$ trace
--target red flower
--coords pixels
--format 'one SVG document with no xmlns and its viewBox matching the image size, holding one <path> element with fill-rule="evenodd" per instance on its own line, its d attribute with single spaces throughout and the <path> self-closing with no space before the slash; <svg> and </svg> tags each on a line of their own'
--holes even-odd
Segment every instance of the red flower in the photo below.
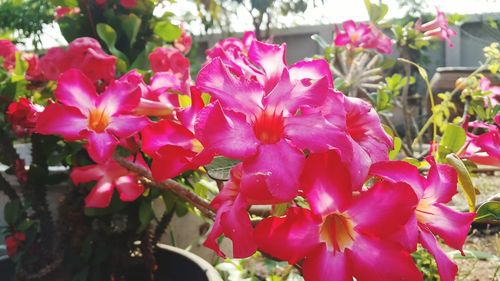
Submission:
<svg viewBox="0 0 500 281">
<path fill-rule="evenodd" d="M 189 53 L 190 50 L 192 45 L 192 38 L 186 31 L 182 26 L 182 32 L 181 36 L 174 41 L 174 46 L 180 51 L 185 54 Z"/>
<path fill-rule="evenodd" d="M 5 236 L 5 241 L 7 249 L 7 255 L 11 257 L 15 256 L 17 253 L 21 245 L 26 239 L 26 237 L 24 233 L 20 232 L 16 232 L 6 237 Z"/>
<path fill-rule="evenodd" d="M 14 131 L 16 135 L 20 137 L 30 135 L 33 131 L 36 125 L 37 120 L 39 115 L 44 109 L 42 106 L 34 104 L 29 100 L 25 98 L 20 98 L 19 102 L 14 102 L 10 104 L 7 110 L 6 120 L 11 124 Z"/>
<path fill-rule="evenodd" d="M 40 69 L 44 76 L 49 80 L 58 80 L 61 73 L 73 68 L 78 69 L 81 71 L 94 82 L 101 80 L 106 83 L 108 83 L 113 80 L 115 75 L 116 61 L 115 57 L 107 54 L 103 51 L 98 41 L 92 38 L 86 37 L 82 37 L 76 39 L 69 44 L 67 50 L 59 47 L 49 49 L 45 56 L 40 59 Z"/>
</svg>

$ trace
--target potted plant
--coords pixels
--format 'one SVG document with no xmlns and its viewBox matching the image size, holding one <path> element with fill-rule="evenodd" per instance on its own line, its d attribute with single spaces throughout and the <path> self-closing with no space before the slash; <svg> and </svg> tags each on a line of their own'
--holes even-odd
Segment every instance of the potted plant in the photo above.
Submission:
<svg viewBox="0 0 500 281">
<path fill-rule="evenodd" d="M 0 41 L 4 48 L 1 91 L 6 100 L 0 145 L 1 162 L 9 166 L 7 172 L 15 177 L 15 183 L 0 175 L 0 189 L 9 199 L 3 214 L 8 225 L 3 231 L 8 254 L 15 265 L 17 280 L 220 280 L 218 275 L 210 265 L 189 253 L 157 243 L 173 217 L 190 211 L 214 222 L 203 244 L 224 258 L 228 251 L 219 246 L 221 236 L 232 240 L 232 257 L 249 257 L 258 250 L 267 256 L 286 261 L 300 269 L 306 280 L 326 280 L 333 276 L 361 280 L 422 280 L 423 276 L 411 256 L 419 244 L 435 257 L 442 279 L 453 280 L 457 266 L 442 252 L 437 235 L 449 246 L 460 250 L 474 217 L 474 190 L 462 158 L 474 159 L 478 151 L 468 151 L 467 146 L 473 144 L 486 152 L 489 159 L 497 159 L 490 140 L 497 137 L 498 128 L 490 125 L 486 134 L 469 137 L 467 145 L 463 128 L 450 122 L 444 130 L 437 150 L 431 150 L 426 159 L 394 160 L 399 151 L 396 133 L 383 127 L 377 109 L 387 109 L 390 99 L 374 106 L 360 98 L 346 96 L 334 87 L 332 72 L 336 64 L 331 57 L 303 60 L 291 65 L 285 60 L 286 46 L 258 41 L 252 32 L 245 33 L 242 39 L 230 38 L 222 40 L 207 51 L 207 59 L 192 82 L 188 54 L 192 40 L 182 27 L 172 22 L 170 12 L 158 18 L 152 15 L 155 1 L 81 1 L 59 8 L 58 21 L 70 45 L 50 49 L 40 57 L 17 51 L 11 41 Z M 386 54 L 394 42 L 376 28 L 377 18 L 370 26 L 348 22 L 338 34 L 336 50 L 352 56 L 373 49 Z M 445 205 L 456 192 L 459 178 L 471 205 L 470 212 L 458 212 Z M 431 30 L 447 27 L 441 18 L 414 28 L 407 26 L 419 40 L 432 40 Z M 64 196 L 58 202 L 56 218 L 50 211 L 46 192 L 58 185 L 65 188 Z M 12 143 L 23 140 L 31 144 L 31 164 L 20 158 Z M 264 212 L 256 212 L 253 206 L 271 206 Z M 382 13 L 383 6 L 372 4 L 369 8 Z M 483 122 L 500 121 L 490 113 Z M 419 168 L 429 167 L 425 177 Z M 408 91 L 410 78 L 402 86 Z M 161 212 L 153 207 L 159 201 Z M 436 116 L 429 121 L 437 126 Z"/>
</svg>

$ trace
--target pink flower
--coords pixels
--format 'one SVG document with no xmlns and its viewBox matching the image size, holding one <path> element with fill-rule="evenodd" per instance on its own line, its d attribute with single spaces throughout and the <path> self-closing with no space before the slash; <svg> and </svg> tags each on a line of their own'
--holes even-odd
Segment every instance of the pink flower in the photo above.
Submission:
<svg viewBox="0 0 500 281">
<path fill-rule="evenodd" d="M 162 75 L 163 81 L 167 78 L 170 82 L 180 86 L 179 90 L 184 93 L 187 93 L 189 90 L 190 74 L 190 65 L 189 61 L 178 49 L 174 48 L 159 47 L 154 50 L 149 56 L 149 60 L 152 70 L 156 73 L 162 72 L 169 73 Z M 166 77 L 169 75 L 174 77 Z"/>
<path fill-rule="evenodd" d="M 495 118 L 496 124 L 491 125 L 481 122 L 471 122 L 466 126 L 474 128 L 477 127 L 487 131 L 487 132 L 477 135 L 467 132 L 466 144 L 461 155 L 461 157 L 468 159 L 476 163 L 486 165 L 496 166 L 500 167 L 500 146 L 500 113 Z"/>
<path fill-rule="evenodd" d="M 225 257 L 225 255 L 220 249 L 217 242 L 218 238 L 223 235 L 233 241 L 233 258 L 242 258 L 250 256 L 258 249 L 253 234 L 253 227 L 247 212 L 248 204 L 243 194 L 240 193 L 240 188 L 242 172 L 242 165 L 239 164 L 231 169 L 230 180 L 224 184 L 222 191 L 215 197 L 211 203 L 212 207 L 217 210 L 217 215 L 212 229 L 204 243 L 205 246 L 213 250 L 221 257 Z"/>
<path fill-rule="evenodd" d="M 411 255 L 400 244 L 384 238 L 398 231 L 407 221 L 413 212 L 417 202 L 416 195 L 406 183 L 398 183 L 380 182 L 353 198 L 348 172 L 335 150 L 322 154 L 312 154 L 307 159 L 301 181 L 301 185 L 311 208 L 290 207 L 284 217 L 272 217 L 264 219 L 256 226 L 255 235 L 259 249 L 277 258 L 287 260 L 291 265 L 303 260 L 302 267 L 303 276 L 306 281 L 332 280 L 333 276 L 335 280 L 373 280 L 423 280 L 422 275 L 414 265 Z"/>
<path fill-rule="evenodd" d="M 7 250 L 7 255 L 10 257 L 14 257 L 23 243 L 26 239 L 26 237 L 24 233 L 18 231 L 14 233 L 5 237 L 5 242 Z"/>
<path fill-rule="evenodd" d="M 68 15 L 77 14 L 80 12 L 80 11 L 79 7 L 65 7 L 59 6 L 55 8 L 55 19 L 57 20 L 64 17 Z"/>
<path fill-rule="evenodd" d="M 23 136 L 31 135 L 36 125 L 39 115 L 44 109 L 42 106 L 34 104 L 29 100 L 25 98 L 20 98 L 18 102 L 14 102 L 9 105 L 6 114 L 6 121 L 10 123 L 16 135 L 20 137 Z"/>
<path fill-rule="evenodd" d="M 337 30 L 334 40 L 335 46 L 341 46 L 350 45 L 354 47 L 359 47 L 364 44 L 370 35 L 371 34 L 371 30 L 369 26 L 363 23 L 359 23 L 357 27 L 355 22 L 351 20 L 343 22 L 343 26 L 344 32 Z"/>
<path fill-rule="evenodd" d="M 40 59 L 40 69 L 44 76 L 49 80 L 58 80 L 60 74 L 70 69 L 75 68 L 80 70 L 89 78 L 93 81 L 101 80 L 107 84 L 115 78 L 116 58 L 105 53 L 102 49 L 98 41 L 89 37 L 82 37 L 76 39 L 70 43 L 67 49 L 57 47 L 49 49 L 45 56 Z"/>
<path fill-rule="evenodd" d="M 321 109 L 322 114 L 326 117 L 328 121 L 347 137 L 352 147 L 352 153 L 344 153 L 340 156 L 348 168 L 353 182 L 352 186 L 356 190 L 360 190 L 367 177 L 370 166 L 374 163 L 381 161 L 388 160 L 388 152 L 393 146 L 392 141 L 383 128 L 378 115 L 370 104 L 358 98 L 346 97 L 341 92 L 335 91 L 330 91 L 324 104 Z"/>
<path fill-rule="evenodd" d="M 142 147 L 144 152 L 152 157 L 152 173 L 156 180 L 161 181 L 177 176 L 185 171 L 197 169 L 200 165 L 205 165 L 211 162 L 213 155 L 208 152 L 203 150 L 203 146 L 195 137 L 192 124 L 197 113 L 203 108 L 204 104 L 199 91 L 193 91 L 191 107 L 182 111 L 178 112 L 180 122 L 173 120 L 163 119 L 146 127 L 141 131 L 142 137 Z"/>
<path fill-rule="evenodd" d="M 243 76 L 234 76 L 220 58 L 215 58 L 200 70 L 196 82 L 198 88 L 211 94 L 214 101 L 200 112 L 195 127 L 196 135 L 206 149 L 216 154 L 236 159 L 243 160 L 242 192 L 253 193 L 258 197 L 257 190 L 262 190 L 263 185 L 274 197 L 284 201 L 292 199 L 297 193 L 298 178 L 305 159 L 303 150 L 315 152 L 322 151 L 335 147 L 348 154 L 352 148 L 346 136 L 326 120 L 320 112 L 298 114 L 300 109 L 310 107 L 319 107 L 324 101 L 327 95 L 331 76 L 329 72 L 319 77 L 318 72 L 306 71 L 308 65 L 323 65 L 328 69 L 326 61 L 318 60 L 311 62 L 302 62 L 283 70 L 274 88 L 266 95 L 265 86 L 252 79 L 248 80 Z M 263 46 L 263 52 L 256 52 L 254 60 L 260 62 L 264 70 L 276 68 L 273 62 L 282 60 L 282 51 L 271 46 Z M 310 79 L 302 76 L 313 73 Z M 275 163 L 287 163 L 287 165 L 275 165 Z"/>
<path fill-rule="evenodd" d="M 89 182 L 96 181 L 96 183 L 92 190 L 85 200 L 85 206 L 88 208 L 106 208 L 110 203 L 115 189 L 117 190 L 122 201 L 128 202 L 136 200 L 144 191 L 144 187 L 139 181 L 137 176 L 121 166 L 111 158 L 106 161 L 99 164 L 73 168 L 70 176 L 72 181 L 76 185 Z M 147 166 L 142 157 L 141 154 L 137 154 L 134 162 L 146 168 Z M 131 161 L 134 159 L 129 159 L 127 160 Z"/>
<path fill-rule="evenodd" d="M 23 54 L 24 61 L 25 60 L 28 64 L 28 68 L 25 75 L 26 80 L 33 82 L 42 82 L 46 79 L 45 78 L 39 66 L 39 59 L 37 55 L 35 54 Z"/>
<path fill-rule="evenodd" d="M 420 24 L 421 20 L 419 19 L 416 23 L 415 28 L 420 31 L 424 33 L 424 35 L 433 38 L 444 40 L 448 42 L 450 47 L 453 47 L 453 43 L 451 42 L 450 37 L 456 35 L 456 32 L 448 26 L 448 21 L 445 14 L 436 7 L 437 14 L 435 19 L 431 21 L 424 24 Z"/>
<path fill-rule="evenodd" d="M 174 41 L 174 46 L 181 52 L 185 54 L 189 53 L 190 50 L 192 45 L 192 37 L 188 34 L 184 28 L 183 26 L 182 28 L 182 32 L 181 36 Z"/>
<path fill-rule="evenodd" d="M 403 161 L 390 161 L 377 163 L 372 166 L 370 174 L 386 181 L 397 183 L 402 182 L 409 183 L 419 198 L 419 202 L 414 214 L 399 234 L 395 240 L 400 241 L 405 245 L 416 245 L 417 239 L 427 251 L 435 258 L 442 281 L 454 281 L 458 268 L 450 259 L 440 247 L 435 235 L 439 235 L 447 245 L 460 251 L 467 236 L 468 231 L 475 215 L 474 213 L 460 213 L 444 205 L 449 202 L 457 192 L 457 174 L 451 166 L 440 164 L 436 164 L 434 158 L 427 156 L 427 160 L 431 165 L 427 178 L 422 177 L 415 166 Z M 415 250 L 416 247 L 406 247 L 410 250 Z"/>
<path fill-rule="evenodd" d="M 15 59 L 15 54 L 17 50 L 15 45 L 9 40 L 4 39 L 0 39 L 0 56 L 3 60 L 3 67 L 8 70 L 12 69 L 15 67 L 16 57 Z"/>
<path fill-rule="evenodd" d="M 500 86 L 493 86 L 491 85 L 491 81 L 486 77 L 484 77 L 480 79 L 480 89 L 483 91 L 487 91 L 491 92 L 485 99 L 489 99 L 493 108 L 495 106 L 500 104 Z M 489 107 L 489 102 L 485 101 L 485 105 Z"/>
<path fill-rule="evenodd" d="M 87 140 L 87 150 L 94 161 L 101 163 L 110 158 L 118 142 L 118 138 L 125 138 L 131 136 L 146 126 L 149 121 L 145 116 L 133 116 L 132 112 L 138 104 L 140 99 L 140 93 L 135 85 L 122 81 L 113 81 L 102 94 L 98 95 L 92 82 L 80 70 L 72 69 L 62 74 L 54 95 L 59 102 L 48 105 L 44 111 L 40 114 L 35 131 L 42 134 L 50 134 L 61 135 L 67 140 Z"/>
<path fill-rule="evenodd" d="M 340 31 L 337 29 L 335 37 L 334 42 L 336 46 L 345 46 L 360 47 L 368 49 L 375 49 L 379 52 L 383 54 L 392 54 L 392 40 L 379 29 L 373 25 L 368 25 L 360 22 L 357 26 L 352 19 L 343 23 L 343 31 Z"/>
</svg>

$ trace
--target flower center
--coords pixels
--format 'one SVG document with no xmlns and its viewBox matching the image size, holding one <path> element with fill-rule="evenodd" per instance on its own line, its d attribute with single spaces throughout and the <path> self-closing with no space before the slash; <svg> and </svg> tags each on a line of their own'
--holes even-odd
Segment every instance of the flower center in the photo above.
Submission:
<svg viewBox="0 0 500 281">
<path fill-rule="evenodd" d="M 255 118 L 253 126 L 254 133 L 258 140 L 264 143 L 269 144 L 277 143 L 283 136 L 284 130 L 284 119 L 281 112 L 276 112 L 276 109 L 273 110 L 267 109 L 262 111 L 260 115 Z"/>
<path fill-rule="evenodd" d="M 88 127 L 94 131 L 98 133 L 100 133 L 104 131 L 109 124 L 110 118 L 110 117 L 104 110 L 97 108 L 90 111 L 88 122 Z"/>
<path fill-rule="evenodd" d="M 431 222 L 434 218 L 434 210 L 432 206 L 433 202 L 429 199 L 424 198 L 420 200 L 415 212 L 416 216 L 418 222 L 422 223 L 426 223 Z"/>
<path fill-rule="evenodd" d="M 343 252 L 347 248 L 351 247 L 355 239 L 356 233 L 354 230 L 354 223 L 347 214 L 343 213 L 336 213 L 329 215 L 325 218 L 320 230 L 320 237 L 322 241 L 326 243 L 328 248 L 337 251 Z"/>
</svg>

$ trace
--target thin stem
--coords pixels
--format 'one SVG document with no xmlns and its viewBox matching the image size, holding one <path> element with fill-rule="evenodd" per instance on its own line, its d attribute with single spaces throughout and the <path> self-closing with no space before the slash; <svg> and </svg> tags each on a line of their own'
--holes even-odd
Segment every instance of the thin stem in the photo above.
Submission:
<svg viewBox="0 0 500 281">
<path fill-rule="evenodd" d="M 0 172 L 0 191 L 4 192 L 6 194 L 10 201 L 14 201 L 19 200 L 17 201 L 21 202 L 20 198 L 14 189 L 10 184 L 3 176 Z"/>
<path fill-rule="evenodd" d="M 170 179 L 162 182 L 156 182 L 153 178 L 151 172 L 143 167 L 135 164 L 115 154 L 113 159 L 122 166 L 130 171 L 135 173 L 140 176 L 145 180 L 143 182 L 149 187 L 155 188 L 163 190 L 167 190 L 171 191 L 176 194 L 183 199 L 189 202 L 199 209 L 205 216 L 211 219 L 215 219 L 215 214 L 210 205 L 208 201 L 202 198 L 195 193 L 190 190 L 186 188 L 181 184 L 175 181 Z"/>
<path fill-rule="evenodd" d="M 410 82 L 411 70 L 411 65 L 405 63 L 404 67 L 406 79 L 406 84 L 405 84 L 403 89 L 401 99 L 402 97 L 402 104 L 404 121 L 405 131 L 405 136 L 404 140 L 410 151 L 412 151 L 411 134 L 410 116 L 408 106 L 408 98 Z M 403 55 L 406 52 L 402 52 Z"/>
<path fill-rule="evenodd" d="M 385 122 L 391 129 L 398 138 L 399 136 L 394 125 L 390 119 L 385 115 L 384 114 L 380 114 L 380 115 Z M 406 155 L 410 157 L 414 155 L 413 154 L 412 152 L 403 141 L 401 144 L 401 147 L 403 151 L 404 151 Z"/>
</svg>

